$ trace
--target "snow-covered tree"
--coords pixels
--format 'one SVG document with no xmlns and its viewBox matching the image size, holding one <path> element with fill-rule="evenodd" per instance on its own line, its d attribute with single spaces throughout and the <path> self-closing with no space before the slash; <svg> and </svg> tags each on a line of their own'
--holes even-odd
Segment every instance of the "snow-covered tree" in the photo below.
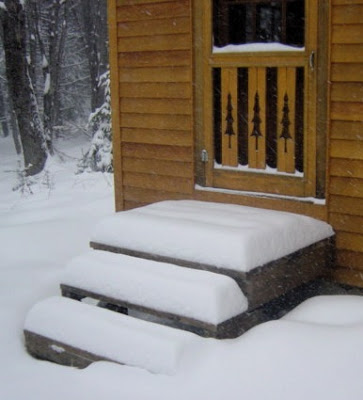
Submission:
<svg viewBox="0 0 363 400">
<path fill-rule="evenodd" d="M 10 129 L 9 125 L 8 116 L 7 103 L 5 86 L 6 82 L 4 75 L 1 70 L 0 73 L 0 136 L 8 137 Z M 0 54 L 0 61 L 2 57 L 2 51 Z"/>
<path fill-rule="evenodd" d="M 104 96 L 102 86 L 99 81 L 101 76 L 106 72 L 108 64 L 108 46 L 107 23 L 107 2 L 103 0 L 94 0 L 91 2 L 88 0 L 75 0 L 77 6 L 73 8 L 73 12 L 78 23 L 86 49 L 86 54 L 88 63 L 91 88 L 91 111 L 94 112 L 104 103 Z"/>
<path fill-rule="evenodd" d="M 27 48 L 26 33 L 26 16 L 23 1 L 17 0 L 5 0 L 0 7 L 2 11 L 1 20 L 1 24 L 4 47 L 6 66 L 6 74 L 9 91 L 16 117 L 23 151 L 25 173 L 28 175 L 34 175 L 42 171 L 47 158 L 47 154 L 45 141 L 43 127 L 40 117 L 35 91 L 30 76 Z"/>
<path fill-rule="evenodd" d="M 11 134 L 13 138 L 15 147 L 17 154 L 21 154 L 21 147 L 17 125 L 16 119 L 9 94 L 7 81 L 6 77 L 5 66 L 5 56 L 3 46 L 3 41 L 1 38 L 0 43 L 0 113 L 1 127 L 2 133 L 0 131 L 0 137 L 2 135 L 6 137 L 9 134 Z M 0 39 L 2 34 L 2 30 L 0 28 Z"/>
<path fill-rule="evenodd" d="M 108 47 L 106 2 L 102 0 L 94 0 L 91 4 L 86 0 L 77 0 L 78 7 L 74 9 L 74 14 L 83 33 L 83 39 L 85 44 L 88 63 L 91 88 L 91 113 L 88 125 L 88 131 L 92 138 L 90 147 L 80 163 L 79 170 L 82 171 L 90 169 L 96 171 L 112 171 L 112 143 L 110 121 L 111 123 L 110 94 L 110 76 L 108 70 Z"/>
<path fill-rule="evenodd" d="M 75 128 L 92 137 L 86 130 L 85 124 L 87 124 L 89 115 L 91 111 L 91 96 L 92 88 L 88 60 L 87 47 L 83 38 L 84 34 L 79 25 L 74 9 L 77 9 L 77 2 L 71 1 L 68 6 L 67 17 L 67 30 L 65 38 L 63 63 L 62 63 L 60 84 L 59 88 L 60 106 L 58 117 L 59 128 L 64 127 L 58 131 L 66 135 L 66 132 Z"/>
<path fill-rule="evenodd" d="M 10 94 L 5 100 L 5 90 L 1 90 L 0 99 L 0 115 L 16 115 L 15 124 L 19 129 L 27 174 L 37 174 L 44 167 L 47 156 L 54 154 L 54 141 L 59 137 L 75 131 L 85 133 L 92 141 L 89 151 L 82 161 L 83 170 L 88 169 L 107 171 L 112 169 L 111 155 L 109 90 L 107 20 L 107 2 L 102 0 L 5 0 L 0 2 L 0 16 L 1 20 L 0 41 L 6 51 L 6 71 L 4 83 Z M 2 66 L 0 53 L 0 80 Z M 9 127 L 4 125 L 4 132 Z M 12 107 L 16 112 L 11 112 Z"/>
<path fill-rule="evenodd" d="M 50 2 L 45 0 L 28 0 L 28 26 L 30 38 L 30 48 L 34 59 L 38 55 L 40 67 L 43 75 L 42 83 L 43 89 L 41 94 L 41 98 L 43 107 L 43 118 L 44 130 L 48 151 L 53 155 L 53 132 L 54 128 L 58 123 L 60 107 L 60 83 L 64 54 L 65 39 L 67 30 L 67 8 L 68 2 L 65 0 L 54 0 Z M 31 63 L 35 64 L 36 60 Z"/>
<path fill-rule="evenodd" d="M 89 123 L 90 131 L 94 132 L 89 149 L 80 162 L 79 167 L 79 171 L 82 172 L 88 170 L 107 172 L 113 172 L 112 159 L 112 139 L 111 126 L 110 85 L 110 75 L 108 70 L 99 78 L 99 91 L 104 93 L 104 103 L 90 115 Z"/>
</svg>

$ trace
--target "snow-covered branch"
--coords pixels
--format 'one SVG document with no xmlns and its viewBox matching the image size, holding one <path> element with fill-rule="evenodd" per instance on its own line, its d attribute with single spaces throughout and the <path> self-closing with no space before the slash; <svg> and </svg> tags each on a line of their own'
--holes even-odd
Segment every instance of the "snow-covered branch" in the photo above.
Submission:
<svg viewBox="0 0 363 400">
<path fill-rule="evenodd" d="M 110 76 L 109 71 L 100 76 L 100 86 L 104 93 L 104 103 L 91 114 L 89 120 L 89 125 L 90 129 L 93 133 L 90 148 L 81 161 L 79 165 L 79 171 L 82 172 L 88 170 L 107 172 L 113 172 L 112 157 L 112 139 L 111 124 L 110 87 Z"/>
</svg>

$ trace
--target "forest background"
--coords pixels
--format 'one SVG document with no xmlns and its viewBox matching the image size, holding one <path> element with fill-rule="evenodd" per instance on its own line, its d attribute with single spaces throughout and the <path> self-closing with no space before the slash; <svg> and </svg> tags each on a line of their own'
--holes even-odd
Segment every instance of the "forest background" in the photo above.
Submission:
<svg viewBox="0 0 363 400">
<path fill-rule="evenodd" d="M 5 0 L 0 2 L 0 139 L 12 135 L 14 142 L 14 149 L 20 156 L 19 172 L 25 185 L 27 177 L 39 174 L 44 168 L 47 159 L 57 153 L 57 141 L 75 135 L 85 135 L 89 137 L 90 145 L 88 150 L 78 162 L 78 173 L 88 170 L 112 172 L 112 153 L 110 121 L 111 116 L 108 59 L 107 0 Z"/>
</svg>

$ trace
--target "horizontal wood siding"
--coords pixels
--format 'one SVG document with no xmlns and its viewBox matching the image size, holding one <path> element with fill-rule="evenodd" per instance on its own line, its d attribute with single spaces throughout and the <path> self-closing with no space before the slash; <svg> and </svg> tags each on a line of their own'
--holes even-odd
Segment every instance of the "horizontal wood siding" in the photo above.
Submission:
<svg viewBox="0 0 363 400">
<path fill-rule="evenodd" d="M 193 164 L 192 111 L 192 64 L 191 11 L 190 0 L 127 0 L 117 2 L 117 39 L 118 65 L 120 105 L 119 117 L 121 130 L 122 159 L 121 164 L 123 185 L 115 190 L 122 190 L 124 202 L 120 209 L 130 208 L 156 201 L 174 198 L 191 198 L 194 184 Z"/>
<path fill-rule="evenodd" d="M 337 269 L 335 275 L 337 279 L 345 283 L 363 286 L 363 279 L 362 275 L 363 267 L 363 0 L 332 0 L 331 61 L 331 102 L 330 117 L 331 121 L 330 140 L 330 149 L 329 220 L 337 234 Z"/>
<path fill-rule="evenodd" d="M 330 84 L 329 123 L 328 194 L 327 207 L 294 201 L 259 198 L 212 192 L 194 189 L 194 160 L 193 147 L 194 139 L 193 112 L 192 29 L 191 0 L 109 0 L 110 8 L 114 13 L 110 18 L 110 45 L 112 58 L 111 67 L 113 91 L 118 96 L 113 101 L 115 148 L 116 201 L 118 210 L 131 208 L 162 200 L 193 198 L 201 200 L 243 204 L 302 213 L 322 219 L 328 219 L 337 233 L 336 277 L 344 282 L 363 286 L 363 24 L 363 0 L 331 0 L 330 64 L 328 80 Z M 195 26 L 195 46 L 199 51 L 197 34 L 201 36 L 201 29 Z M 203 82 L 203 74 L 197 71 L 194 79 Z"/>
</svg>

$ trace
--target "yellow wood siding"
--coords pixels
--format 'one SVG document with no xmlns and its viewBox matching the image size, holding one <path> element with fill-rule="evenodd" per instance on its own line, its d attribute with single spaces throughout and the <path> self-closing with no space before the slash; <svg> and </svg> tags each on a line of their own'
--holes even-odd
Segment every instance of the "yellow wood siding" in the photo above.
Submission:
<svg viewBox="0 0 363 400">
<path fill-rule="evenodd" d="M 337 279 L 345 283 L 363 286 L 363 141 L 363 0 L 332 0 L 331 55 L 331 108 L 330 153 L 329 214 L 329 221 L 337 231 L 337 269 L 335 275 Z"/>
<path fill-rule="evenodd" d="M 113 121 L 116 205 L 117 210 L 134 207 L 166 199 L 179 199 L 192 198 L 200 200 L 234 203 L 301 213 L 329 221 L 337 233 L 336 278 L 343 282 L 363 286 L 363 7 L 363 0 L 329 0 L 331 14 L 329 44 L 329 75 L 322 77 L 330 82 L 329 100 L 327 104 L 329 125 L 328 134 L 329 143 L 327 168 L 327 206 L 302 201 L 213 192 L 194 189 L 194 182 L 204 174 L 205 165 L 195 161 L 202 148 L 201 139 L 206 127 L 200 123 L 206 104 L 199 100 L 206 89 L 203 82 L 203 68 L 199 68 L 205 61 L 202 56 L 202 9 L 197 0 L 109 0 L 109 8 L 112 100 Z M 246 190 L 250 182 L 244 181 L 239 189 Z M 228 179 L 220 172 L 218 178 L 228 184 Z M 252 58 L 246 65 L 252 66 L 256 61 Z M 194 16 L 190 12 L 193 3 Z M 230 186 L 236 188 L 236 183 L 232 182 Z M 291 65 L 297 64 L 292 58 Z"/>
<path fill-rule="evenodd" d="M 109 19 L 115 24 L 116 38 L 110 39 L 110 47 L 116 48 L 119 102 L 120 143 L 122 154 L 122 159 L 118 167 L 121 171 L 122 183 L 116 185 L 116 192 L 122 192 L 122 201 L 117 202 L 117 210 L 133 207 L 155 201 L 172 198 L 184 198 L 191 197 L 194 185 L 193 167 L 192 108 L 192 47 L 191 6 L 189 0 L 111 0 L 115 5 L 116 20 Z"/>
<path fill-rule="evenodd" d="M 114 108 L 114 129 L 115 143 L 114 152 L 115 156 L 116 206 L 117 210 L 144 205 L 151 202 L 172 198 L 194 198 L 243 204 L 268 208 L 293 211 L 314 216 L 321 219 L 327 219 L 326 207 L 298 201 L 267 198 L 262 199 L 246 196 L 204 192 L 194 189 L 195 175 L 199 177 L 194 165 L 201 149 L 194 151 L 195 141 L 199 140 L 198 131 L 201 125 L 192 117 L 201 112 L 194 103 L 196 91 L 203 91 L 203 74 L 195 70 L 192 53 L 196 59 L 202 53 L 201 24 L 202 16 L 194 12 L 201 9 L 198 2 L 189 0 L 109 0 L 109 5 L 112 12 L 109 16 L 110 28 L 113 34 L 110 38 L 113 77 Z M 244 180 L 241 190 L 248 190 L 248 184 Z M 292 57 L 292 66 L 296 65 L 296 57 Z M 291 189 L 295 187 L 295 182 L 289 182 Z M 250 59 L 250 65 L 255 65 L 255 59 Z M 194 15 L 190 14 L 192 3 Z M 192 85 L 193 79 L 198 85 Z M 290 193 L 297 194 L 295 189 Z M 337 69 L 336 74 L 342 73 Z M 253 182 L 253 175 L 249 183 Z"/>
</svg>

